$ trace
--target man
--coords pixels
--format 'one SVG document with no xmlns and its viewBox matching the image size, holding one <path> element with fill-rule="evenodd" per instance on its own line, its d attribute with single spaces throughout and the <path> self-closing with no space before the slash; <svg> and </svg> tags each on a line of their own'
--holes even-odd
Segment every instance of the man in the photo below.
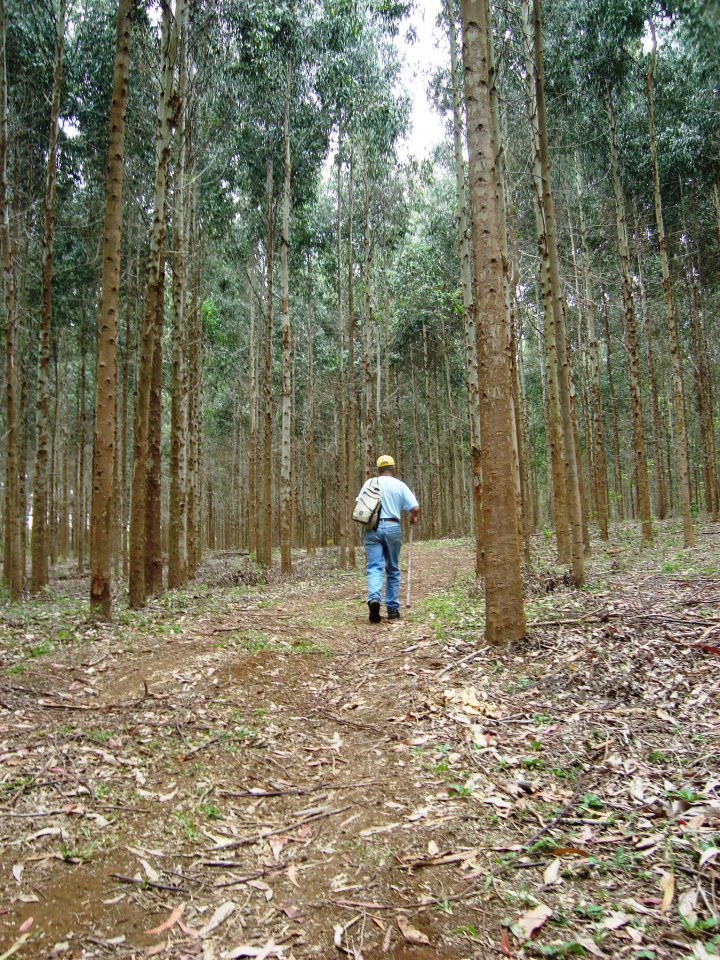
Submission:
<svg viewBox="0 0 720 960">
<path fill-rule="evenodd" d="M 420 509 L 415 495 L 405 483 L 395 477 L 395 462 L 391 456 L 383 455 L 377 460 L 378 480 L 381 497 L 381 508 L 377 529 L 364 531 L 364 544 L 366 555 L 366 571 L 368 582 L 368 598 L 369 620 L 372 624 L 381 622 L 380 609 L 382 599 L 383 571 L 386 579 L 385 598 L 388 620 L 400 618 L 399 606 L 400 574 L 399 558 L 402 542 L 401 515 L 403 511 L 408 512 L 411 525 L 416 522 Z M 364 484 L 357 498 L 359 500 L 371 482 L 371 477 Z"/>
</svg>

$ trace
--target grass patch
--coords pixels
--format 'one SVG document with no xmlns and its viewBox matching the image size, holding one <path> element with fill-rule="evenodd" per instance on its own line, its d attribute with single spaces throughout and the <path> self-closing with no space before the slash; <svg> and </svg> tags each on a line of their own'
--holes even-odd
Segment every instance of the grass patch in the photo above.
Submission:
<svg viewBox="0 0 720 960">
<path fill-rule="evenodd" d="M 437 640 L 444 640 L 451 636 L 461 638 L 471 635 L 476 636 L 484 631 L 484 602 L 469 595 L 468 587 L 459 586 L 425 598 L 416 603 L 406 618 L 411 622 L 428 622 Z"/>
</svg>

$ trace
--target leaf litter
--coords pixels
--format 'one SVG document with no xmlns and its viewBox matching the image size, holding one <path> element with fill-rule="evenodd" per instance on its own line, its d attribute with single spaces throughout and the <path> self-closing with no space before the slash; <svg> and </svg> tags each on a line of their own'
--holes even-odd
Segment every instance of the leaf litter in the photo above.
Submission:
<svg viewBox="0 0 720 960">
<path fill-rule="evenodd" d="M 461 541 L 416 546 L 418 598 L 407 618 L 369 635 L 362 611 L 363 578 L 315 561 L 298 578 L 259 589 L 232 584 L 227 556 L 214 571 L 210 560 L 198 589 L 171 596 L 134 622 L 104 626 L 86 623 L 74 607 L 17 611 L 3 632 L 6 669 L 0 699 L 1 955 L 89 957 L 322 957 L 441 956 L 449 960 L 485 956 L 714 957 L 720 952 L 718 921 L 720 811 L 717 632 L 719 580 L 706 575 L 718 566 L 718 529 L 708 526 L 700 549 L 672 554 L 688 568 L 661 573 L 662 558 L 623 538 L 607 552 L 598 543 L 588 591 L 574 591 L 546 557 L 526 580 L 530 637 L 506 649 L 482 647 L 482 607 L 469 576 L 473 552 Z M 45 629 L 73 634 L 46 656 L 22 660 L 23 643 L 35 643 Z M 676 531 L 663 531 L 663 551 L 676 550 Z"/>
</svg>

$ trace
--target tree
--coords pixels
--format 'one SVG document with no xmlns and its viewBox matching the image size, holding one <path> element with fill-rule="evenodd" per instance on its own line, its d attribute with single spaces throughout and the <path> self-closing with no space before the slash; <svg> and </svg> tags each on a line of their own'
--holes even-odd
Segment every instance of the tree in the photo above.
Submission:
<svg viewBox="0 0 720 960">
<path fill-rule="evenodd" d="M 42 245 L 42 292 L 38 366 L 35 477 L 33 496 L 32 565 L 30 590 L 33 594 L 41 591 L 49 583 L 48 562 L 48 495 L 49 473 L 51 327 L 52 321 L 53 253 L 56 206 L 56 190 L 59 118 L 65 29 L 66 25 L 66 0 L 60 0 L 56 21 L 54 66 L 51 98 L 49 142 L 46 169 L 43 240 Z"/>
<path fill-rule="evenodd" d="M 482 462 L 485 553 L 486 636 L 488 642 L 499 643 L 522 638 L 525 634 L 519 537 L 512 467 L 512 424 L 509 346 L 506 325 L 496 188 L 495 149 L 491 134 L 490 94 L 487 61 L 488 25 L 482 0 L 462 0 L 463 54 L 472 219 L 472 246 L 476 303 L 480 325 L 479 377 L 481 385 L 480 407 L 483 458 Z"/>
<path fill-rule="evenodd" d="M 114 72 L 109 124 L 109 138 L 106 198 L 102 254 L 103 263 L 97 351 L 90 550 L 91 556 L 91 578 L 90 597 L 91 609 L 106 619 L 111 617 L 111 544 L 113 459 L 115 450 L 115 399 L 117 332 L 119 300 L 120 254 L 122 226 L 122 199 L 125 157 L 125 115 L 127 99 L 130 45 L 130 14 L 134 0 L 118 0 Z"/>
</svg>

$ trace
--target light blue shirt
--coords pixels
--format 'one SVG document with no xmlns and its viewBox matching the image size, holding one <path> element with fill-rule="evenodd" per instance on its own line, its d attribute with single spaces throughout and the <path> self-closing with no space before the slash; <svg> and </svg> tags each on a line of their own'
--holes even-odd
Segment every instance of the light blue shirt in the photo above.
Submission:
<svg viewBox="0 0 720 960">
<path fill-rule="evenodd" d="M 409 511 L 418 506 L 418 502 L 414 494 L 404 482 L 390 475 L 384 475 L 377 477 L 381 495 L 381 508 L 380 519 L 393 518 L 400 520 L 402 511 Z M 374 478 L 370 478 L 366 481 L 356 499 L 359 500 Z"/>
</svg>

